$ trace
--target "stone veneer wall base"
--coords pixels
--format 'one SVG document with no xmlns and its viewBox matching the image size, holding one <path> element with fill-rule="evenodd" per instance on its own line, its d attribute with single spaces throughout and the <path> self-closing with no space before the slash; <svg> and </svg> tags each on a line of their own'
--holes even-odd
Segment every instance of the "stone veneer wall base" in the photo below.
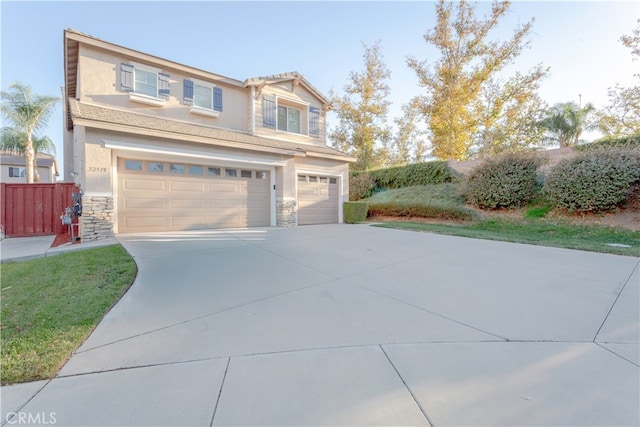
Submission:
<svg viewBox="0 0 640 427">
<path fill-rule="evenodd" d="M 276 200 L 276 225 L 279 227 L 295 227 L 297 224 L 297 201 L 293 199 L 287 200 Z"/>
<path fill-rule="evenodd" d="M 82 202 L 83 212 L 80 218 L 80 235 L 83 242 L 101 240 L 113 237 L 113 231 L 114 209 L 113 197 L 109 196 L 88 196 L 84 195 Z"/>
</svg>

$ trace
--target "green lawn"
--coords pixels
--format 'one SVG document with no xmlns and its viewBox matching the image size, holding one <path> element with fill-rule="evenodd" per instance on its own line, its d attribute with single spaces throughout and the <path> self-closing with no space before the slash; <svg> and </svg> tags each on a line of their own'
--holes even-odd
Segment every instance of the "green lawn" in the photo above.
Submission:
<svg viewBox="0 0 640 427">
<path fill-rule="evenodd" d="M 1 385 L 53 378 L 75 349 L 79 347 L 106 313 L 121 297 L 133 282 L 137 271 L 135 263 L 121 246 L 117 245 L 63 254 L 52 257 L 2 264 L 1 271 L 1 337 L 2 341 L 1 358 Z"/>
<path fill-rule="evenodd" d="M 389 222 L 377 225 L 381 227 L 421 231 L 465 237 L 565 248 L 634 256 L 640 256 L 640 232 L 623 229 L 592 225 L 586 226 L 580 226 L 562 222 L 543 219 L 529 220 L 508 220 L 492 220 L 456 225 L 431 224 L 404 222 Z M 616 247 L 608 246 L 610 243 L 627 245 L 631 247 Z"/>
</svg>

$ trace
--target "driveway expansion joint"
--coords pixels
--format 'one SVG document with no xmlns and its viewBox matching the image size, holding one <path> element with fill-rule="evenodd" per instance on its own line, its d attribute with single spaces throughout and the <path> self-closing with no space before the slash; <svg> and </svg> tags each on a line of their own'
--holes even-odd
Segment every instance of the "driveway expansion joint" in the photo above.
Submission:
<svg viewBox="0 0 640 427">
<path fill-rule="evenodd" d="M 229 368 L 231 357 L 227 357 L 227 362 L 221 383 L 219 391 L 214 408 L 209 426 L 212 427 L 214 422 L 215 416 L 216 415 L 220 400 L 223 390 L 225 382 Z"/>
<path fill-rule="evenodd" d="M 416 305 L 383 293 L 363 286 L 359 286 L 360 288 L 371 292 L 387 298 L 404 304 L 439 317 L 444 319 L 469 328 L 478 331 L 495 337 L 501 340 L 507 342 L 511 340 L 501 336 L 484 330 L 441 314 Z"/>
<path fill-rule="evenodd" d="M 618 293 L 596 333 L 593 339 L 594 344 L 595 343 L 599 334 L 606 323 L 614 308 L 620 297 L 631 280 L 635 271 L 640 268 L 640 261 L 638 261 L 627 278 L 624 284 Z"/>
<path fill-rule="evenodd" d="M 435 427 L 435 425 L 430 418 L 427 413 L 424 407 L 420 403 L 416 396 L 402 376 L 382 345 L 379 345 L 380 350 L 382 351 L 387 360 L 394 370 L 396 374 L 402 382 L 405 388 L 412 398 L 414 402 L 420 411 L 427 422 L 430 426 Z"/>
</svg>

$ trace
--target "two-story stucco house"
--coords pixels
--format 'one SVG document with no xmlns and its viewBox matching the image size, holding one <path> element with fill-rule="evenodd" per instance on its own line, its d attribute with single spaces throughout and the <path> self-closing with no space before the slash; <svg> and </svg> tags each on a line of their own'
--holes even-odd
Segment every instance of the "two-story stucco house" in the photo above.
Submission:
<svg viewBox="0 0 640 427">
<path fill-rule="evenodd" d="M 296 72 L 237 80 L 117 45 L 71 30 L 64 31 L 65 115 L 64 160 L 65 180 L 77 182 L 83 193 L 83 214 L 80 220 L 80 234 L 84 240 L 95 240 L 117 233 L 151 232 L 209 228 L 298 225 L 342 222 L 342 202 L 348 200 L 348 166 L 353 158 L 327 146 L 325 118 L 331 102 L 302 76 Z"/>
</svg>

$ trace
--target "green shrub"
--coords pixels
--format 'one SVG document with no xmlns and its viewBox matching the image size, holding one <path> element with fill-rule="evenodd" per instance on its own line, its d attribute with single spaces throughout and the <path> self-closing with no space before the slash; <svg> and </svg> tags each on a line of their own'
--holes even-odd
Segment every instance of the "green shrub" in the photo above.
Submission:
<svg viewBox="0 0 640 427">
<path fill-rule="evenodd" d="M 344 202 L 343 207 L 344 220 L 346 223 L 353 224 L 362 222 L 366 221 L 368 209 L 368 204 L 365 202 Z"/>
<path fill-rule="evenodd" d="M 420 185 L 437 184 L 452 182 L 458 180 L 456 173 L 450 169 L 446 161 L 430 161 L 432 162 L 417 163 L 404 166 L 393 167 L 371 171 L 370 175 L 374 182 L 377 188 L 394 189 Z"/>
<path fill-rule="evenodd" d="M 466 183 L 466 192 L 468 201 L 472 204 L 483 209 L 509 208 L 518 207 L 534 198 L 536 190 L 536 171 L 542 163 L 542 158 L 532 153 L 510 153 L 488 159 L 474 169 L 470 174 Z"/>
<path fill-rule="evenodd" d="M 640 149 L 640 134 L 632 136 L 616 138 L 606 137 L 592 143 L 579 145 L 574 148 L 578 151 L 583 152 L 608 148 L 623 148 L 623 147 Z"/>
<path fill-rule="evenodd" d="M 369 174 L 365 172 L 361 173 L 352 173 L 349 180 L 349 197 L 350 201 L 355 201 L 363 199 L 369 197 L 373 194 L 375 188 L 375 184 L 373 180 Z"/>
<path fill-rule="evenodd" d="M 411 217 L 428 218 L 432 218 L 450 220 L 462 220 L 469 221 L 474 220 L 476 216 L 473 211 L 467 208 L 460 206 L 445 204 L 422 204 L 388 203 L 377 203 L 373 204 L 369 204 L 369 216 L 376 216 Z"/>
<path fill-rule="evenodd" d="M 551 169 L 547 174 L 543 190 L 546 196 L 556 207 L 566 209 L 572 212 L 597 212 L 611 210 L 627 198 L 636 184 L 640 183 L 640 151 L 636 148 L 611 148 L 585 151 L 572 158 L 564 160 Z"/>
</svg>

